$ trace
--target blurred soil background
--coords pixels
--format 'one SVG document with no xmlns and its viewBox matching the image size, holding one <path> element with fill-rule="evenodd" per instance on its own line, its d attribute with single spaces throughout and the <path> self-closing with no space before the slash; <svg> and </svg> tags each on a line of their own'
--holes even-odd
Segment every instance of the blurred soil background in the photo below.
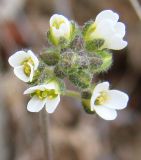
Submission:
<svg viewBox="0 0 141 160">
<path fill-rule="evenodd" d="M 95 17 L 99 12 L 105 9 L 111 9 L 120 14 L 120 20 L 126 24 L 127 28 L 127 33 L 125 38 L 129 43 L 128 47 L 121 51 L 116 51 L 114 55 L 114 62 L 112 68 L 106 73 L 94 77 L 94 81 L 103 80 L 111 81 L 112 87 L 129 93 L 130 99 L 127 109 L 118 112 L 118 116 L 116 120 L 111 122 L 105 121 L 94 115 L 89 115 L 84 112 L 81 106 L 81 103 L 70 98 L 64 97 L 55 113 L 49 115 L 50 123 L 49 134 L 50 132 L 50 142 L 52 145 L 52 156 L 53 160 L 141 160 L 141 9 L 138 5 L 141 5 L 141 1 L 133 0 L 0 0 L 0 160 L 47 160 L 44 150 L 41 128 L 40 113 L 31 113 L 27 112 L 26 107 L 29 97 L 23 96 L 23 92 L 27 86 L 15 77 L 12 70 L 8 64 L 8 57 L 18 50 L 26 48 L 31 49 L 38 54 L 47 45 L 46 38 L 46 33 L 48 29 L 50 16 L 55 13 L 59 13 L 77 21 L 81 25 L 88 20 Z M 69 88 L 74 87 L 68 83 Z"/>
</svg>

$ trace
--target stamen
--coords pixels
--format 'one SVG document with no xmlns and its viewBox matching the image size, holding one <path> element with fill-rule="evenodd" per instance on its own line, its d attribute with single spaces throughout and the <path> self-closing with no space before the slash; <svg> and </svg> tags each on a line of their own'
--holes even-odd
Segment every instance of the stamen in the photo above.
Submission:
<svg viewBox="0 0 141 160">
<path fill-rule="evenodd" d="M 100 96 L 97 97 L 95 101 L 95 105 L 103 105 L 109 98 L 108 94 L 106 92 L 102 92 L 101 91 Z"/>
<path fill-rule="evenodd" d="M 31 70 L 30 66 L 28 65 L 30 64 L 24 64 L 24 73 L 28 76 L 30 76 Z"/>
<path fill-rule="evenodd" d="M 36 95 L 38 98 L 42 100 L 46 98 L 53 99 L 57 97 L 58 96 L 58 92 L 56 90 L 52 89 L 47 89 L 43 91 L 39 90 L 37 90 L 32 94 L 30 95 L 32 96 Z"/>
<path fill-rule="evenodd" d="M 33 65 L 34 65 L 34 63 L 31 57 L 27 59 L 22 62 L 21 65 L 24 65 L 24 69 L 23 69 L 25 74 L 28 76 L 30 76 L 31 71 L 31 67 L 30 67 L 29 63 Z"/>
</svg>

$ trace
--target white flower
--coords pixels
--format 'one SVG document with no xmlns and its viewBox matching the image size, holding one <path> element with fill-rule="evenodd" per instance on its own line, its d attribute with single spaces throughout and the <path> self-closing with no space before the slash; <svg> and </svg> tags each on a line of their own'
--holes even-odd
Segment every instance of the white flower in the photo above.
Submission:
<svg viewBox="0 0 141 160">
<path fill-rule="evenodd" d="M 8 60 L 10 65 L 14 68 L 14 74 L 21 80 L 25 82 L 29 82 L 29 81 L 31 82 L 33 78 L 34 72 L 38 68 L 39 62 L 37 58 L 31 50 L 26 51 L 28 52 L 23 51 L 19 51 L 14 54 L 10 57 L 9 56 L 9 60 Z"/>
<path fill-rule="evenodd" d="M 60 101 L 60 96 L 58 91 L 57 84 L 52 82 L 52 83 L 45 84 L 32 87 L 28 89 L 23 93 L 26 94 L 31 94 L 32 98 L 31 99 L 28 103 L 27 108 L 28 111 L 33 112 L 39 112 L 46 104 L 46 111 L 49 113 L 53 113 L 56 108 L 58 105 Z"/>
<path fill-rule="evenodd" d="M 60 38 L 62 37 L 66 39 L 69 39 L 70 37 L 71 32 L 71 28 L 72 26 L 70 22 L 67 18 L 62 15 L 54 14 L 50 19 L 50 27 L 51 39 L 52 39 L 54 44 L 57 45 Z"/>
<path fill-rule="evenodd" d="M 129 98 L 127 94 L 123 92 L 116 90 L 109 90 L 109 82 L 105 82 L 98 84 L 94 89 L 90 102 L 91 107 L 91 111 L 95 111 L 100 117 L 106 120 L 114 120 L 117 116 L 117 111 L 115 110 L 120 110 L 125 108 L 127 105 Z"/>
<path fill-rule="evenodd" d="M 103 44 L 102 48 L 106 48 L 115 50 L 119 50 L 125 48 L 127 46 L 127 42 L 123 40 L 123 38 L 125 35 L 125 26 L 122 22 L 118 22 L 119 16 L 118 14 L 113 12 L 114 11 L 109 10 L 105 10 L 101 12 L 97 15 L 97 16 L 94 23 L 90 26 L 91 30 L 91 32 L 89 38 L 92 39 L 103 39 L 104 41 L 104 46 Z"/>
</svg>

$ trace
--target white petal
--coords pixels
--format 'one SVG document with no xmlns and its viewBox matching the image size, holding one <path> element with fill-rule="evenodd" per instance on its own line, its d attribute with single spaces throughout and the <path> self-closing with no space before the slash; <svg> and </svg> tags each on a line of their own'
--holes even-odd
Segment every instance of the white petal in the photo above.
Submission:
<svg viewBox="0 0 141 160">
<path fill-rule="evenodd" d="M 125 26 L 122 22 L 118 22 L 115 26 L 116 33 L 122 38 L 125 36 Z"/>
<path fill-rule="evenodd" d="M 69 36 L 70 30 L 70 25 L 69 25 L 64 24 L 60 25 L 60 29 L 62 32 L 64 37 L 67 33 Z"/>
<path fill-rule="evenodd" d="M 96 25 L 96 30 L 95 31 L 91 33 L 91 39 L 95 39 L 100 38 L 104 39 L 105 41 L 117 33 L 115 31 L 115 26 L 111 20 L 107 19 L 100 22 L 100 23 Z"/>
<path fill-rule="evenodd" d="M 107 40 L 106 44 L 107 42 L 107 48 L 115 50 L 120 50 L 126 47 L 128 43 L 126 41 L 122 40 L 123 39 L 118 36 L 113 36 L 112 38 L 108 39 Z"/>
<path fill-rule="evenodd" d="M 115 27 L 112 21 L 110 20 L 104 19 L 106 20 L 101 21 L 96 27 L 96 31 L 95 32 L 96 36 L 100 36 L 98 37 L 100 38 L 106 39 L 113 36 L 113 34 L 116 34 L 115 29 Z"/>
<path fill-rule="evenodd" d="M 58 87 L 57 83 L 53 82 L 50 82 L 46 84 L 45 87 L 47 89 L 56 89 L 54 90 L 58 89 Z"/>
<path fill-rule="evenodd" d="M 96 92 L 94 93 L 98 92 L 98 93 L 102 91 L 105 91 L 109 89 L 109 82 L 103 82 L 98 84 L 97 83 L 96 87 L 95 87 L 93 92 Z"/>
<path fill-rule="evenodd" d="M 109 108 L 116 109 L 120 109 L 118 110 L 123 109 L 127 106 L 127 105 L 129 98 L 127 94 L 123 92 L 116 90 L 110 90 L 109 89 L 108 94 L 110 98 L 104 105 Z"/>
<path fill-rule="evenodd" d="M 30 57 L 30 54 L 24 51 L 19 51 L 17 52 L 11 56 L 10 55 L 8 62 L 9 60 L 9 64 L 13 67 L 15 67 L 20 66 L 23 61 Z"/>
<path fill-rule="evenodd" d="M 99 96 L 101 91 L 108 91 L 109 87 L 109 82 L 104 82 L 97 84 L 93 91 L 90 103 L 91 105 L 91 110 L 93 111 L 95 107 L 94 103 L 95 103 L 96 98 Z"/>
<path fill-rule="evenodd" d="M 102 118 L 106 120 L 113 120 L 117 117 L 117 113 L 116 110 L 111 109 L 104 106 L 98 106 L 94 108 L 96 109 L 95 110 L 98 115 Z"/>
<path fill-rule="evenodd" d="M 54 22 L 54 21 L 58 22 L 63 20 L 65 22 L 63 23 L 68 23 L 68 19 L 62 15 L 56 14 L 54 14 L 50 19 L 50 27 L 52 27 L 52 26 Z"/>
<path fill-rule="evenodd" d="M 57 107 L 60 101 L 60 95 L 57 96 L 57 97 L 51 100 L 49 99 L 46 100 L 46 111 L 49 113 L 53 113 Z"/>
<path fill-rule="evenodd" d="M 27 106 L 27 110 L 31 112 L 39 112 L 44 106 L 46 102 L 46 99 L 42 100 L 37 97 L 38 96 L 33 96 L 30 101 L 29 101 Z"/>
<path fill-rule="evenodd" d="M 116 13 L 110 10 L 105 10 L 101 12 L 97 15 L 95 22 L 98 23 L 106 19 L 112 20 L 114 24 L 118 21 L 119 17 L 120 16 Z"/>
<path fill-rule="evenodd" d="M 28 50 L 27 54 L 28 53 L 32 59 L 34 63 L 34 69 L 35 71 L 38 67 L 39 63 L 38 59 L 35 55 L 31 50 Z"/>
<path fill-rule="evenodd" d="M 59 28 L 60 29 L 56 29 L 55 27 L 52 27 L 52 30 L 53 36 L 58 38 L 62 36 L 63 36 L 63 31 Z"/>
<path fill-rule="evenodd" d="M 24 94 L 30 94 L 37 90 L 45 91 L 44 90 L 46 89 L 46 85 L 40 85 L 32 87 L 31 87 L 24 91 Z"/>
<path fill-rule="evenodd" d="M 29 77 L 30 81 L 31 83 L 34 75 L 34 69 L 32 65 L 33 64 L 28 63 L 29 67 L 30 65 L 31 72 Z"/>
<path fill-rule="evenodd" d="M 24 72 L 24 66 L 18 66 L 20 67 L 15 67 L 14 70 L 14 74 L 21 80 L 25 82 L 29 82 L 30 78 L 31 77 L 26 76 L 26 74 Z"/>
</svg>

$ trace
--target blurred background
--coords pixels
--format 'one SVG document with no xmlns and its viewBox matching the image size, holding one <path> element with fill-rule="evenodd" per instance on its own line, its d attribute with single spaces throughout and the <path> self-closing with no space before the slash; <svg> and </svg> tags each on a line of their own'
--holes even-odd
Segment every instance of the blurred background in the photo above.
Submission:
<svg viewBox="0 0 141 160">
<path fill-rule="evenodd" d="M 141 0 L 132 0 L 0 0 L 0 160 L 49 160 L 45 155 L 43 144 L 44 144 L 41 129 L 40 113 L 31 113 L 27 112 L 26 107 L 29 97 L 23 96 L 23 92 L 27 86 L 15 77 L 12 70 L 8 64 L 8 57 L 18 50 L 26 48 L 31 49 L 36 53 L 39 54 L 42 48 L 46 46 L 46 33 L 48 29 L 49 21 L 50 16 L 55 13 L 59 13 L 77 21 L 81 25 L 88 20 L 95 17 L 99 12 L 105 9 L 111 9 L 120 15 L 120 20 L 126 24 L 127 28 L 127 33 L 125 38 L 129 43 L 128 47 L 123 50 L 114 53 L 114 62 L 112 68 L 106 73 L 97 76 L 94 80 L 107 80 L 111 82 L 112 87 L 123 91 L 129 94 L 130 98 L 128 106 L 125 110 L 118 112 L 118 118 L 114 121 L 105 121 L 94 115 L 89 115 L 84 112 L 81 106 L 81 103 L 70 98 L 63 98 L 55 113 L 50 116 L 49 138 L 52 146 L 52 159 L 55 160 L 141 160 L 141 6 L 140 8 Z M 68 83 L 69 87 L 74 87 Z"/>
</svg>

